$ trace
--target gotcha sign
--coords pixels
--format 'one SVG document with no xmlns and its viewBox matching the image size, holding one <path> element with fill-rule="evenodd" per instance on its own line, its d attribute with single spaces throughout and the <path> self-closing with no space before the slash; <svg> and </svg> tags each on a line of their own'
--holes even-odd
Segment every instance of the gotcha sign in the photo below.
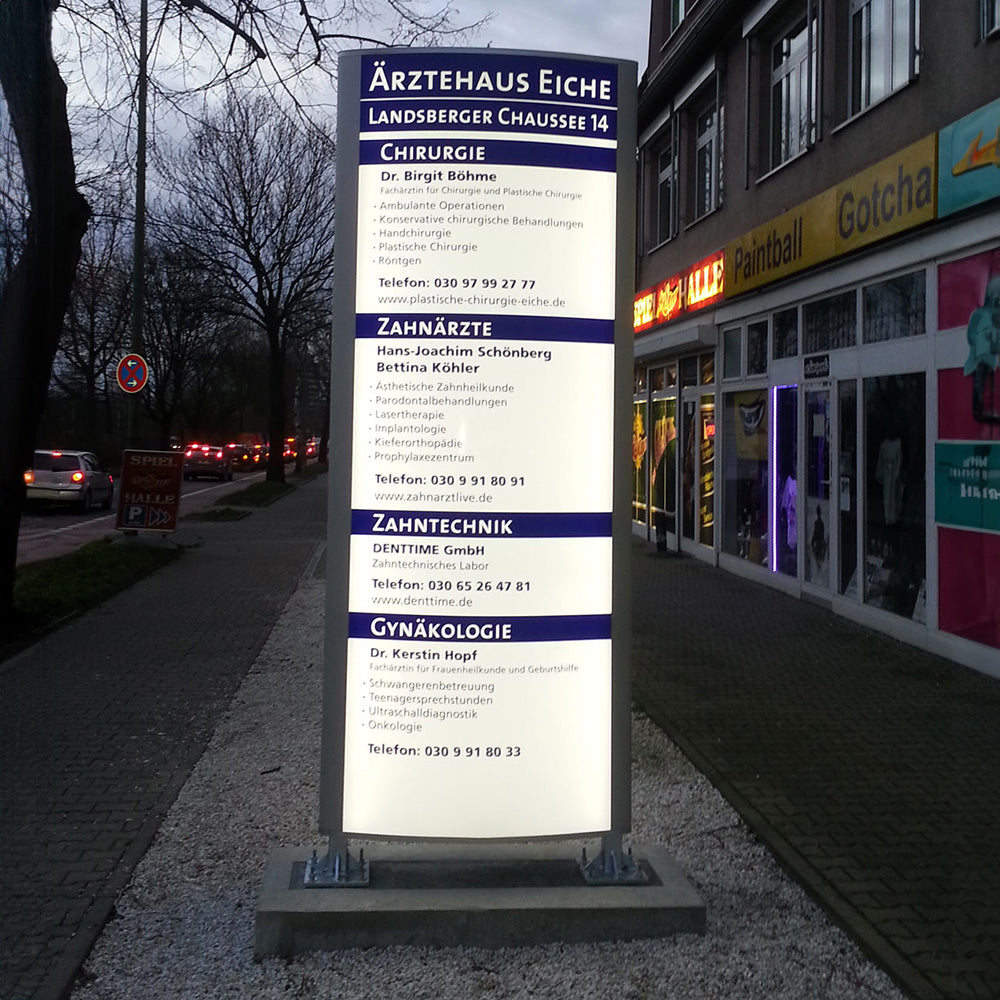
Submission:
<svg viewBox="0 0 1000 1000">
<path fill-rule="evenodd" d="M 335 298 L 334 426 L 343 429 L 332 464 L 346 473 L 331 485 L 327 651 L 321 826 L 324 832 L 447 839 L 535 837 L 609 831 L 627 806 L 627 672 L 615 635 L 624 612 L 620 540 L 629 536 L 627 419 L 630 413 L 635 63 L 528 52 L 407 49 L 344 53 L 340 62 L 337 258 Z"/>
</svg>

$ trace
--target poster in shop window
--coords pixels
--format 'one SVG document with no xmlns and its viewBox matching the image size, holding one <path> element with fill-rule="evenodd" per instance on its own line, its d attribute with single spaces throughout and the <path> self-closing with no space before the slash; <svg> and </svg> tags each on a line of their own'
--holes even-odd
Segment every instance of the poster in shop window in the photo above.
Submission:
<svg viewBox="0 0 1000 1000">
<path fill-rule="evenodd" d="M 607 831 L 621 818 L 622 710 L 627 714 L 627 679 L 615 635 L 624 609 L 621 560 L 614 555 L 630 519 L 627 446 L 631 369 L 629 320 L 635 65 L 614 60 L 525 52 L 408 49 L 345 53 L 340 64 L 337 285 L 335 299 L 334 417 L 346 427 L 331 466 L 345 469 L 344 479 L 331 481 L 330 576 L 327 677 L 320 826 L 326 831 L 401 837 L 515 838 Z"/>
</svg>

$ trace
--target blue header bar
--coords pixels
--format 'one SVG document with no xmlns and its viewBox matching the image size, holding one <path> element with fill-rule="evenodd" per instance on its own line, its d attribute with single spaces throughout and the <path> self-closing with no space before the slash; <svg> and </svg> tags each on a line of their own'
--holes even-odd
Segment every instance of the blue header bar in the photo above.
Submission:
<svg viewBox="0 0 1000 1000">
<path fill-rule="evenodd" d="M 489 98 L 571 102 L 593 107 L 614 108 L 618 101 L 616 64 L 530 54 L 487 54 L 458 50 L 438 50 L 430 61 L 427 51 L 372 52 L 361 59 L 361 101 L 440 97 L 452 101 L 467 98 Z"/>
<path fill-rule="evenodd" d="M 501 616 L 491 618 L 385 614 L 351 612 L 349 616 L 348 633 L 350 638 L 372 640 L 447 642 L 554 642 L 580 640 L 611 640 L 611 615 L 579 615 L 539 617 Z"/>
<path fill-rule="evenodd" d="M 351 535 L 366 535 L 441 537 L 482 540 L 489 539 L 580 537 L 610 537 L 612 532 L 612 512 L 556 513 L 491 513 L 487 515 L 478 512 L 444 513 L 421 511 L 394 511 L 353 509 L 351 513 Z"/>
<path fill-rule="evenodd" d="M 616 152 L 614 148 L 585 145 L 487 139 L 454 139 L 390 139 L 360 141 L 360 164 L 405 167 L 421 167 L 480 168 L 489 165 L 516 165 L 538 167 L 576 169 L 616 172 Z M 385 175 L 382 180 L 396 179 Z"/>
<path fill-rule="evenodd" d="M 404 100 L 366 103 L 362 109 L 361 132 L 441 131 L 470 133 L 511 132 L 563 136 L 585 139 L 614 139 L 617 133 L 617 116 L 614 110 L 594 110 L 567 104 L 544 104 L 516 101 L 484 100 L 463 100 L 459 105 L 441 100 Z"/>
<path fill-rule="evenodd" d="M 391 338 L 411 340 L 438 339 L 453 341 L 483 341 L 498 340 L 609 344 L 614 343 L 614 321 L 576 318 L 470 314 L 387 314 L 357 314 L 356 335 L 358 339 L 376 338 L 387 339 Z M 495 298 L 497 293 L 486 291 L 483 296 Z M 485 302 L 483 308 L 489 308 L 491 303 Z"/>
</svg>

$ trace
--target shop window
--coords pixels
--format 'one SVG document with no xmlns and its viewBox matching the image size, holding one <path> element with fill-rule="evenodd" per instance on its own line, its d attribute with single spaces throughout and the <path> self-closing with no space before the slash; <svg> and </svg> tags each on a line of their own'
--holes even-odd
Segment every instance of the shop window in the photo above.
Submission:
<svg viewBox="0 0 1000 1000">
<path fill-rule="evenodd" d="M 890 279 L 864 288 L 862 294 L 863 342 L 867 344 L 921 335 L 925 334 L 925 290 L 926 278 L 924 270 Z"/>
<path fill-rule="evenodd" d="M 919 3 L 912 0 L 850 0 L 849 43 L 850 65 L 850 85 L 849 110 L 851 115 L 858 114 L 912 80 L 918 73 L 917 55 L 919 44 Z"/>
<path fill-rule="evenodd" d="M 779 359 L 798 356 L 798 310 L 794 308 L 775 313 L 772 318 L 773 336 L 773 359 Z"/>
<path fill-rule="evenodd" d="M 1000 35 L 1000 0 L 980 0 L 981 6 L 981 37 L 984 39 L 993 35 Z"/>
<path fill-rule="evenodd" d="M 769 107 L 770 169 L 775 168 L 803 152 L 815 142 L 817 117 L 818 71 L 817 45 L 818 41 L 817 18 L 811 4 L 806 4 L 793 20 L 783 22 L 781 29 L 766 39 L 770 55 Z"/>
<path fill-rule="evenodd" d="M 677 402 L 675 398 L 653 400 L 651 406 L 652 434 L 652 453 L 650 457 L 650 499 L 652 518 L 658 542 L 665 541 L 666 534 L 676 532 L 676 500 L 677 450 Z"/>
<path fill-rule="evenodd" d="M 691 356 L 681 359 L 680 366 L 681 383 L 682 387 L 690 387 L 698 385 L 698 357 Z"/>
<path fill-rule="evenodd" d="M 766 374 L 768 369 L 768 322 L 764 320 L 748 324 L 747 330 L 747 375 L 757 375 Z"/>
<path fill-rule="evenodd" d="M 701 355 L 698 360 L 699 376 L 700 384 L 705 385 L 715 384 L 715 357 L 714 353 L 706 353 Z"/>
<path fill-rule="evenodd" d="M 996 482 L 1000 447 L 994 427 L 984 427 L 974 409 L 968 405 L 972 377 L 959 367 L 937 371 L 938 441 L 935 446 L 936 483 L 935 493 L 938 551 L 938 628 L 969 640 L 1000 650 L 1000 533 L 998 528 L 996 502 L 975 496 L 991 492 L 988 484 Z M 967 291 L 973 302 L 981 295 L 974 286 Z"/>
<path fill-rule="evenodd" d="M 644 393 L 647 387 L 648 371 L 645 365 L 634 366 L 633 387 L 633 394 Z"/>
<path fill-rule="evenodd" d="M 663 391 L 665 380 L 665 368 L 651 368 L 649 378 L 649 384 L 651 392 Z"/>
<path fill-rule="evenodd" d="M 760 565 L 768 565 L 768 410 L 766 389 L 726 394 L 723 412 L 724 506 L 722 521 L 722 551 Z"/>
<path fill-rule="evenodd" d="M 665 376 L 665 387 L 675 387 L 677 383 L 677 367 L 675 362 L 667 365 L 664 370 Z"/>
<path fill-rule="evenodd" d="M 643 401 L 633 401 L 633 426 L 632 449 L 633 474 L 632 495 L 632 519 L 640 523 L 647 523 L 647 457 L 648 441 L 646 428 L 648 420 L 647 403 Z"/>
<path fill-rule="evenodd" d="M 723 380 L 739 379 L 742 375 L 742 331 L 740 327 L 723 330 Z"/>
<path fill-rule="evenodd" d="M 851 290 L 803 305 L 803 352 L 807 354 L 857 346 L 856 292 Z"/>
<path fill-rule="evenodd" d="M 864 600 L 866 604 L 919 621 L 925 621 L 925 377 L 922 373 L 864 379 L 865 429 L 865 489 L 866 493 L 864 535 L 865 569 Z"/>
</svg>

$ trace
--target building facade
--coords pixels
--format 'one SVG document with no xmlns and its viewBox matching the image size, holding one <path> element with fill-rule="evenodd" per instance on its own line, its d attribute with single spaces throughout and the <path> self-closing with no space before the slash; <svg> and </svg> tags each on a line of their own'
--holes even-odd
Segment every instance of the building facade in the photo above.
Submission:
<svg viewBox="0 0 1000 1000">
<path fill-rule="evenodd" d="M 663 549 L 678 550 L 800 597 L 993 675 L 1000 676 L 1000 130 L 1000 0 L 652 0 L 649 63 L 639 94 L 639 195 L 633 434 L 633 529 Z"/>
</svg>

